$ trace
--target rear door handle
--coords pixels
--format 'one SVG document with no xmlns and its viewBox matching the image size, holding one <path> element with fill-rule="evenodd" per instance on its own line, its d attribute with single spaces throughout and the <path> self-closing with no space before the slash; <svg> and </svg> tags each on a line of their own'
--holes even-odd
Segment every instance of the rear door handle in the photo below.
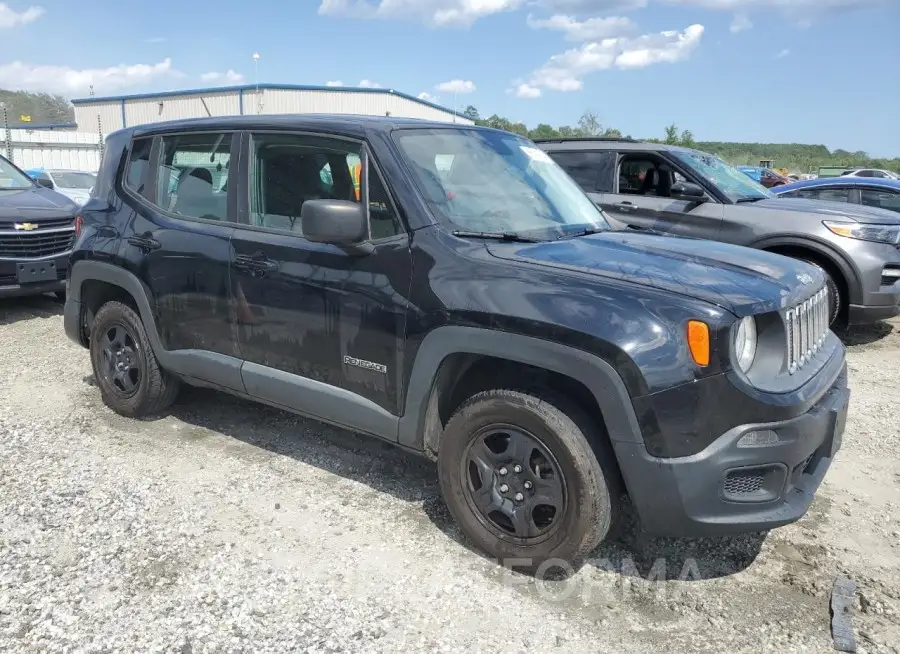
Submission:
<svg viewBox="0 0 900 654">
<path fill-rule="evenodd" d="M 271 260 L 260 253 L 252 255 L 236 255 L 234 262 L 235 267 L 241 270 L 247 271 L 256 276 L 261 276 L 278 269 L 278 265 L 276 261 Z"/>
<path fill-rule="evenodd" d="M 128 243 L 142 250 L 147 252 L 159 249 L 161 246 L 160 242 L 153 238 L 149 232 L 142 235 L 136 236 L 132 236 L 127 239 Z"/>
</svg>

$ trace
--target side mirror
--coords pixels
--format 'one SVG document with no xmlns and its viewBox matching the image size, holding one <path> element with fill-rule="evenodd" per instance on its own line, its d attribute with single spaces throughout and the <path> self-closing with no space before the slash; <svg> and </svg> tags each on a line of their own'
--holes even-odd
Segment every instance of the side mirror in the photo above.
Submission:
<svg viewBox="0 0 900 654">
<path fill-rule="evenodd" d="M 368 241 L 368 230 L 367 215 L 362 204 L 345 200 L 321 199 L 304 201 L 301 211 L 301 221 L 303 236 L 312 242 L 328 243 L 344 247 L 348 247 L 363 253 L 369 253 L 374 249 Z"/>
<path fill-rule="evenodd" d="M 671 197 L 678 200 L 701 203 L 706 202 L 708 198 L 705 192 L 699 185 L 689 182 L 677 182 L 671 186 Z"/>
<path fill-rule="evenodd" d="M 39 185 L 49 189 L 53 189 L 53 184 L 51 180 L 44 178 L 40 178 L 40 177 L 36 180 Z"/>
</svg>

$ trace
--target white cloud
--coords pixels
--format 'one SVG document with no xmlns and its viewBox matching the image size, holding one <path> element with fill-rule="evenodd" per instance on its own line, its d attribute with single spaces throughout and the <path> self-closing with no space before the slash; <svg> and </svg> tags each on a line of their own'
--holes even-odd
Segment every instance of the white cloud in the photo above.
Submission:
<svg viewBox="0 0 900 654">
<path fill-rule="evenodd" d="M 648 4 L 648 0 L 537 0 L 532 3 L 550 10 L 558 12 L 582 15 L 595 15 L 614 12 L 625 12 L 645 8 Z"/>
<path fill-rule="evenodd" d="M 472 81 L 459 79 L 456 79 L 436 85 L 436 90 L 446 93 L 463 94 L 468 94 L 476 91 L 476 86 Z"/>
<path fill-rule="evenodd" d="M 533 99 L 541 97 L 542 93 L 541 89 L 526 83 L 521 83 L 508 91 L 517 97 L 525 99 Z"/>
<path fill-rule="evenodd" d="M 527 0 L 320 0 L 318 14 L 361 19 L 409 19 L 421 21 L 434 27 L 455 26 L 466 27 L 482 17 L 517 9 L 524 4 Z"/>
<path fill-rule="evenodd" d="M 150 44 L 158 44 L 167 42 L 168 38 L 166 37 L 151 37 L 144 40 L 145 43 Z"/>
<path fill-rule="evenodd" d="M 676 5 L 693 6 L 705 9 L 742 12 L 743 11 L 758 10 L 762 11 L 774 9 L 790 14 L 802 14 L 808 12 L 820 12 L 859 9 L 893 5 L 896 0 L 660 0 L 663 2 Z"/>
<path fill-rule="evenodd" d="M 674 63 L 688 58 L 699 43 L 704 32 L 703 25 L 694 24 L 681 31 L 668 31 L 636 37 L 609 38 L 586 43 L 579 47 L 551 57 L 549 61 L 534 71 L 527 80 L 519 80 L 513 83 L 527 94 L 529 89 L 549 89 L 564 92 L 577 91 L 583 88 L 583 77 L 591 73 L 612 68 L 629 69 L 641 68 L 658 63 Z"/>
<path fill-rule="evenodd" d="M 200 76 L 201 80 L 205 82 L 218 85 L 221 84 L 239 84 L 245 81 L 245 76 L 230 69 L 226 73 L 216 72 L 211 72 L 205 73 Z"/>
<path fill-rule="evenodd" d="M 362 79 L 357 86 L 361 88 L 379 88 L 382 86 L 378 83 L 367 79 Z"/>
<path fill-rule="evenodd" d="M 545 29 L 563 32 L 567 40 L 574 41 L 591 41 L 631 33 L 636 27 L 634 22 L 626 17 L 611 16 L 604 18 L 591 18 L 582 22 L 572 16 L 561 14 L 557 14 L 545 19 L 537 19 L 530 13 L 527 18 L 527 24 L 533 29 Z"/>
<path fill-rule="evenodd" d="M 32 65 L 17 61 L 0 65 L 0 88 L 23 89 L 80 96 L 87 96 L 91 85 L 99 92 L 108 92 L 128 88 L 145 86 L 149 83 L 161 79 L 177 77 L 185 77 L 183 73 L 173 68 L 171 59 L 167 58 L 155 64 L 122 64 L 105 68 L 79 69 L 64 66 L 44 65 Z"/>
<path fill-rule="evenodd" d="M 778 59 L 784 58 L 789 56 L 791 53 L 790 49 L 783 49 L 775 55 L 775 58 Z"/>
<path fill-rule="evenodd" d="M 0 3 L 0 29 L 10 28 L 31 23 L 38 19 L 46 13 L 44 8 L 39 6 L 33 6 L 28 8 L 21 12 L 14 11 L 7 3 Z"/>
<path fill-rule="evenodd" d="M 329 87 L 340 87 L 345 86 L 343 82 L 339 80 L 333 80 L 335 81 L 330 81 L 326 82 L 326 86 Z"/>
<path fill-rule="evenodd" d="M 730 32 L 735 33 L 753 28 L 753 22 L 745 14 L 740 13 L 735 15 L 730 26 Z"/>
<path fill-rule="evenodd" d="M 422 100 L 429 102 L 435 103 L 438 101 L 438 97 L 431 94 L 423 91 L 417 97 Z"/>
</svg>

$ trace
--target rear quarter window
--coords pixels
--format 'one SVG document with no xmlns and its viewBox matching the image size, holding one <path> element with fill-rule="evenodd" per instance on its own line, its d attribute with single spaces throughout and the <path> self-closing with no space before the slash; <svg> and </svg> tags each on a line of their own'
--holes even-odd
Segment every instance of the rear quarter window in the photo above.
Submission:
<svg viewBox="0 0 900 654">
<path fill-rule="evenodd" d="M 138 194 L 143 194 L 147 183 L 152 145 L 152 138 L 137 139 L 133 142 L 129 152 L 124 175 L 124 185 L 129 189 Z"/>
</svg>

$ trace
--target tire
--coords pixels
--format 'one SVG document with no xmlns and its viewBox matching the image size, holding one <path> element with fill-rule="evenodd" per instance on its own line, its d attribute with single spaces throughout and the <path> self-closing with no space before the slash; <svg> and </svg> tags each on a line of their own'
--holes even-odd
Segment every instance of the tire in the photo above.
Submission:
<svg viewBox="0 0 900 654">
<path fill-rule="evenodd" d="M 811 260 L 801 259 L 804 262 L 816 268 L 822 273 L 825 278 L 829 296 L 830 325 L 834 325 L 844 307 L 844 300 L 836 283 L 831 274 L 821 265 Z"/>
<path fill-rule="evenodd" d="M 112 301 L 103 305 L 96 314 L 90 334 L 90 356 L 95 379 L 104 403 L 115 412 L 127 417 L 140 417 L 161 413 L 175 401 L 180 386 L 179 380 L 162 369 L 151 348 L 143 325 L 135 310 L 123 303 Z M 107 365 L 110 360 L 108 345 L 122 354 L 116 354 L 124 368 L 129 368 L 129 373 L 116 380 L 113 366 Z M 115 334 L 122 347 L 116 347 L 109 337 Z"/>
<path fill-rule="evenodd" d="M 581 410 L 562 399 L 542 391 L 489 390 L 473 396 L 462 405 L 449 421 L 443 435 L 438 456 L 438 472 L 444 500 L 464 535 L 477 547 L 505 565 L 530 574 L 561 570 L 568 574 L 578 569 L 586 556 L 609 534 L 621 508 L 618 475 L 610 448 L 601 445 L 596 452 L 590 444 L 606 444 L 605 436 Z M 486 509 L 478 507 L 477 497 L 492 498 L 491 507 L 499 500 L 507 510 L 511 507 L 533 508 L 517 515 L 526 515 L 527 528 L 543 528 L 543 534 L 516 530 L 511 517 L 497 508 L 487 518 Z M 563 490 L 562 506 L 555 510 L 549 528 L 546 523 L 551 510 L 545 505 L 540 505 L 543 487 L 554 484 L 557 478 Z M 521 432 L 536 444 L 525 459 L 513 455 L 513 433 Z M 550 469 L 533 461 L 545 461 L 561 474 L 542 479 L 534 474 L 535 469 Z M 492 444 L 491 452 L 477 463 L 471 459 L 485 451 L 481 444 Z M 522 503 L 517 492 L 533 493 Z M 520 473 L 515 467 L 515 460 L 524 466 Z M 497 455 L 498 444 L 508 446 Z M 492 466 L 482 465 L 488 458 Z M 502 491 L 506 479 L 508 491 Z"/>
</svg>

